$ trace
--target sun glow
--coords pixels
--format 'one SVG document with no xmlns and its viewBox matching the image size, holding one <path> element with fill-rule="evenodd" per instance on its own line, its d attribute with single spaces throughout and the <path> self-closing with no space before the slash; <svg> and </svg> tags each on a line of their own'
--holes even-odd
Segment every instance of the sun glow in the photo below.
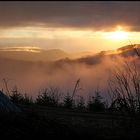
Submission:
<svg viewBox="0 0 140 140">
<path fill-rule="evenodd" d="M 109 36 L 113 39 L 118 40 L 127 39 L 128 35 L 128 33 L 123 31 L 118 31 L 111 33 L 111 36 Z"/>
<path fill-rule="evenodd" d="M 129 32 L 122 30 L 124 29 L 120 26 L 117 26 L 117 30 L 113 32 L 110 32 L 106 33 L 106 38 L 114 40 L 121 40 L 128 39 L 129 35 Z"/>
</svg>

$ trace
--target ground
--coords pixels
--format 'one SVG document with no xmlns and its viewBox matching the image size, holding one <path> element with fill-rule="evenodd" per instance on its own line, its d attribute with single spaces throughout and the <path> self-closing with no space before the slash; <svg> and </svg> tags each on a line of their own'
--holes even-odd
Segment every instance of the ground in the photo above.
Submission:
<svg viewBox="0 0 140 140">
<path fill-rule="evenodd" d="M 0 118 L 0 133 L 1 137 L 8 138 L 13 138 L 11 137 L 18 138 L 39 138 L 56 137 L 57 135 L 57 138 L 62 137 L 75 137 L 79 138 L 86 137 L 91 137 L 95 139 L 116 139 L 120 138 L 131 139 L 135 138 L 140 137 L 139 131 L 140 129 L 139 117 L 126 116 L 122 115 L 111 114 L 107 112 L 98 113 L 94 113 L 75 111 L 64 109 L 51 108 L 43 107 L 39 107 L 33 108 L 23 107 L 22 111 L 24 112 L 20 113 L 1 113 Z"/>
</svg>

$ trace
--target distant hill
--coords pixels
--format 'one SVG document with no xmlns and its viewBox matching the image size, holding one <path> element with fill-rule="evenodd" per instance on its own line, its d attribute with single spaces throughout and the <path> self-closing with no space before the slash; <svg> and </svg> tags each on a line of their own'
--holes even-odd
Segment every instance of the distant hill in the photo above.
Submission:
<svg viewBox="0 0 140 140">
<path fill-rule="evenodd" d="M 15 48 L 10 49 L 12 48 L 9 49 L 11 50 L 7 49 L 3 50 L 2 48 L 0 51 L 0 57 L 5 58 L 20 60 L 35 61 L 45 61 L 56 60 L 61 59 L 67 57 L 69 57 L 69 54 L 59 49 L 53 49 L 49 50 L 41 49 L 33 49 L 27 50 L 23 49 L 22 51 L 22 49 L 17 51 L 17 49 Z"/>
<path fill-rule="evenodd" d="M 138 56 L 138 53 L 140 56 L 140 44 L 136 44 L 134 45 L 127 45 L 117 49 L 117 50 L 102 51 L 98 53 L 94 54 L 86 55 L 84 56 L 73 60 L 69 59 L 62 59 L 57 61 L 56 60 L 57 64 L 62 65 L 64 63 L 84 63 L 89 65 L 93 65 L 98 64 L 106 58 L 108 57 L 111 58 L 116 58 L 117 56 L 128 57 Z"/>
<path fill-rule="evenodd" d="M 135 44 L 133 45 L 127 45 L 117 49 L 117 51 L 120 55 L 124 57 L 135 56 L 140 55 L 140 44 Z"/>
<path fill-rule="evenodd" d="M 55 61 L 61 59 L 67 58 L 74 59 L 93 54 L 93 52 L 87 52 L 89 51 L 81 52 L 69 53 L 64 51 L 60 49 L 51 49 L 47 50 L 39 48 L 33 47 L 11 47 L 7 48 L 0 48 L 0 57 L 3 58 L 19 60 L 30 61 Z"/>
<path fill-rule="evenodd" d="M 98 53 L 94 54 L 93 52 L 82 52 L 68 53 L 60 49 L 52 49 L 48 50 L 37 48 L 28 48 L 24 47 L 19 49 L 20 48 L 12 48 L 0 49 L 0 58 L 17 60 L 30 61 L 45 61 L 43 62 L 50 61 L 57 61 L 57 63 L 66 62 L 78 62 L 83 63 L 85 62 L 89 64 L 97 63 L 101 61 L 105 56 L 109 56 L 114 57 L 117 55 L 124 56 L 122 57 L 136 56 L 138 52 L 140 55 L 140 44 L 135 44 L 133 45 L 128 45 L 121 47 L 116 50 L 102 51 Z"/>
<path fill-rule="evenodd" d="M 140 48 L 140 44 L 134 44 L 132 45 L 128 45 L 118 48 L 117 51 L 126 51 L 131 50 L 135 48 Z"/>
</svg>

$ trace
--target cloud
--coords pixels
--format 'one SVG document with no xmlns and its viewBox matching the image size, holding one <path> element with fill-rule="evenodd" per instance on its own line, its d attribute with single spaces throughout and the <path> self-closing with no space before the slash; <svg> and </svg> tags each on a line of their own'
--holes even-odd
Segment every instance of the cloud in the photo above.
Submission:
<svg viewBox="0 0 140 140">
<path fill-rule="evenodd" d="M 120 1 L 113 2 L 108 1 L 104 2 L 96 2 L 98 1 L 93 2 L 87 1 L 89 2 L 71 2 L 73 1 L 65 2 L 60 2 L 52 1 L 44 2 L 46 1 L 38 2 L 30 2 L 32 1 L 26 2 L 22 1 L 20 2 L 14 1 L 16 2 L 6 2 L 2 1 L 4 2 L 0 2 L 0 27 L 4 27 L 6 28 L 16 26 L 32 26 L 39 25 L 39 26 L 43 25 L 49 27 L 61 27 L 82 28 L 89 28 L 95 30 L 101 30 L 106 28 L 106 29 L 110 30 L 110 26 L 111 28 L 117 24 L 122 24 L 126 25 L 131 26 L 131 30 L 138 31 L 139 31 L 140 27 L 139 24 L 140 14 L 139 16 L 140 10 L 140 2 Z"/>
<path fill-rule="evenodd" d="M 24 52 L 22 51 L 27 52 L 41 53 L 39 52 L 43 51 L 38 47 L 25 46 L 23 47 L 4 47 L 0 48 L 0 52 L 3 52 L 1 53 L 6 52 Z"/>
</svg>

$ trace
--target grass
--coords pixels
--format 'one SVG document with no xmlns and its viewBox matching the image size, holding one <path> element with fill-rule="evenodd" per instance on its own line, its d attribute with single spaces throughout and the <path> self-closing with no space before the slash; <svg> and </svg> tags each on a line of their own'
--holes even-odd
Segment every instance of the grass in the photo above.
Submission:
<svg viewBox="0 0 140 140">
<path fill-rule="evenodd" d="M 62 111 L 58 114 L 60 110 L 55 108 L 56 109 L 49 109 L 52 111 L 48 111 L 47 108 L 42 108 L 42 110 L 40 109 L 41 111 L 34 109 L 34 111 L 28 110 L 27 112 L 27 110 L 22 113 L 1 113 L 0 116 L 0 133 L 1 137 L 7 138 L 11 137 L 16 138 L 40 138 L 57 137 L 75 137 L 79 138 L 86 137 L 86 138 L 91 137 L 95 139 L 103 138 L 106 139 L 114 139 L 123 138 L 130 139 L 140 137 L 139 131 L 140 129 L 140 123 L 139 119 L 135 120 L 136 123 L 132 122 L 131 121 L 128 117 L 124 116 L 123 120 L 119 115 L 115 118 L 114 116 L 114 121 L 113 125 L 112 122 L 110 114 L 106 113 L 83 113 L 78 112 L 78 113 L 67 110 L 66 109 Z"/>
</svg>

